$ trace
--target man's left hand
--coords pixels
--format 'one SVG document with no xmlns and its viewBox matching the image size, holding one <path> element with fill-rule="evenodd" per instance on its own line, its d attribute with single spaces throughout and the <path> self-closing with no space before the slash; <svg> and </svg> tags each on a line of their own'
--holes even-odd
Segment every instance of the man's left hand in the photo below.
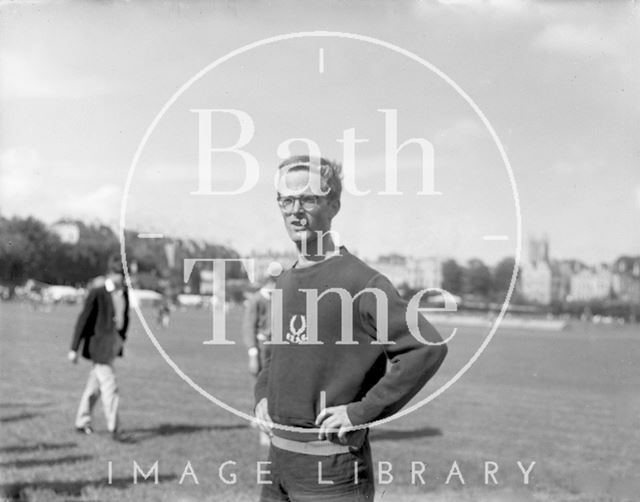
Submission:
<svg viewBox="0 0 640 502">
<path fill-rule="evenodd" d="M 320 426 L 320 430 L 318 436 L 319 440 L 330 439 L 330 436 L 337 433 L 338 439 L 342 442 L 344 442 L 346 434 L 353 425 L 348 417 L 346 405 L 338 405 L 340 406 L 328 407 L 321 411 L 315 422 L 316 426 Z"/>
<path fill-rule="evenodd" d="M 256 376 L 257 376 L 260 370 L 260 366 L 259 355 L 256 353 L 250 353 L 249 356 L 249 361 L 248 368 L 251 375 Z"/>
</svg>

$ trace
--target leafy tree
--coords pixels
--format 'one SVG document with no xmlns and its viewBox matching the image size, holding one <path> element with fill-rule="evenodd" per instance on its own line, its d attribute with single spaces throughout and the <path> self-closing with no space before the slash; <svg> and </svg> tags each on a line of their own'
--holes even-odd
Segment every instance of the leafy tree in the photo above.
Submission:
<svg viewBox="0 0 640 502">
<path fill-rule="evenodd" d="M 476 295 L 487 297 L 492 289 L 492 279 L 490 269 L 479 259 L 471 259 L 465 272 L 466 279 L 465 281 L 465 292 Z"/>
<path fill-rule="evenodd" d="M 2 244 L 0 248 L 0 279 L 12 287 L 22 284 L 28 278 L 44 281 L 50 270 L 52 260 L 60 243 L 57 236 L 50 233 L 45 225 L 37 219 L 30 217 L 25 219 L 14 217 L 13 219 L 0 219 L 0 240 Z"/>
<path fill-rule="evenodd" d="M 442 288 L 450 293 L 458 295 L 462 293 L 463 285 L 463 270 L 454 259 L 448 259 L 442 265 Z"/>
<path fill-rule="evenodd" d="M 512 257 L 508 257 L 501 260 L 496 266 L 493 272 L 493 290 L 499 294 L 507 291 L 509 288 L 513 271 L 515 264 L 515 259 Z"/>
<path fill-rule="evenodd" d="M 0 216 L 0 283 L 10 286 L 11 290 L 31 278 L 50 284 L 84 285 L 93 278 L 104 273 L 109 255 L 120 250 L 119 237 L 107 226 L 100 224 L 88 225 L 78 221 L 67 221 L 78 226 L 80 239 L 74 244 L 64 242 L 42 222 L 32 217 L 24 218 L 15 217 L 8 219 Z M 182 291 L 185 286 L 182 275 L 183 260 L 187 258 L 239 258 L 239 254 L 229 247 L 191 240 L 174 240 L 175 267 L 170 267 L 165 246 L 171 239 L 139 239 L 135 231 L 125 231 L 128 263 L 137 261 L 140 285 L 152 289 L 161 290 L 161 281 L 166 281 L 172 291 Z M 211 269 L 211 263 L 198 263 L 189 279 L 189 288 L 196 293 L 200 288 L 200 270 Z M 227 263 L 227 279 L 246 280 L 246 273 L 239 262 Z"/>
<path fill-rule="evenodd" d="M 15 287 L 22 284 L 27 280 L 28 276 L 27 266 L 24 257 L 24 251 L 29 246 L 26 238 L 18 234 L 9 233 L 3 229 L 0 240 L 0 281 L 10 287 L 11 295 Z"/>
</svg>

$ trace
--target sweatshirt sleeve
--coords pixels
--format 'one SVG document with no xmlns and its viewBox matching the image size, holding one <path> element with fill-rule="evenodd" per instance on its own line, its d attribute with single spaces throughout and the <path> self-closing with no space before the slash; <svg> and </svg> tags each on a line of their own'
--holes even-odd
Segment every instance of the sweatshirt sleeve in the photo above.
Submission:
<svg viewBox="0 0 640 502">
<path fill-rule="evenodd" d="M 347 412 L 353 425 L 359 425 L 387 417 L 397 412 L 414 397 L 436 372 L 446 356 L 447 349 L 445 345 L 430 345 L 416 339 L 410 332 L 406 317 L 408 303 L 403 300 L 388 279 L 380 274 L 376 274 L 367 284 L 366 288 L 378 288 L 384 292 L 388 301 L 388 313 L 386 319 L 377 312 L 375 298 L 373 294 L 363 294 L 360 298 L 358 310 L 363 324 L 372 337 L 376 337 L 380 323 L 386 323 L 388 334 L 389 344 L 385 346 L 385 352 L 389 362 L 387 372 L 366 394 L 360 401 L 350 403 L 347 407 Z M 441 343 L 442 339 L 434 327 L 420 314 L 416 312 L 417 322 L 411 321 L 417 328 L 421 337 L 431 344 Z"/>
</svg>

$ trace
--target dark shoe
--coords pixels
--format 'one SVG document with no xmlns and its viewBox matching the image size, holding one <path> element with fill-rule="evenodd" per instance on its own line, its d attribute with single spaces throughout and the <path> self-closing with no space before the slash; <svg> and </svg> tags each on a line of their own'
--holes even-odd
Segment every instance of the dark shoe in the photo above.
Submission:
<svg viewBox="0 0 640 502">
<path fill-rule="evenodd" d="M 76 427 L 76 432 L 80 434 L 90 435 L 94 432 L 91 426 L 90 425 L 86 425 L 81 427 Z"/>
<path fill-rule="evenodd" d="M 126 444 L 131 444 L 135 443 L 135 441 L 132 437 L 125 434 L 124 434 L 118 430 L 115 430 L 110 433 L 111 435 L 111 439 L 115 442 Z"/>
</svg>

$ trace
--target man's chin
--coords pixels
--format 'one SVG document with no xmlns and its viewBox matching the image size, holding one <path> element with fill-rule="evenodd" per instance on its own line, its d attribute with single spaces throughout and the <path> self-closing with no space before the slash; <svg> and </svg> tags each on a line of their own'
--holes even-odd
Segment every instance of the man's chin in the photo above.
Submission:
<svg viewBox="0 0 640 502">
<path fill-rule="evenodd" d="M 290 231 L 290 236 L 294 243 L 302 245 L 301 244 L 306 241 L 308 245 L 316 239 L 316 235 L 312 232 L 308 230 L 301 230 L 299 231 L 293 230 Z"/>
</svg>

